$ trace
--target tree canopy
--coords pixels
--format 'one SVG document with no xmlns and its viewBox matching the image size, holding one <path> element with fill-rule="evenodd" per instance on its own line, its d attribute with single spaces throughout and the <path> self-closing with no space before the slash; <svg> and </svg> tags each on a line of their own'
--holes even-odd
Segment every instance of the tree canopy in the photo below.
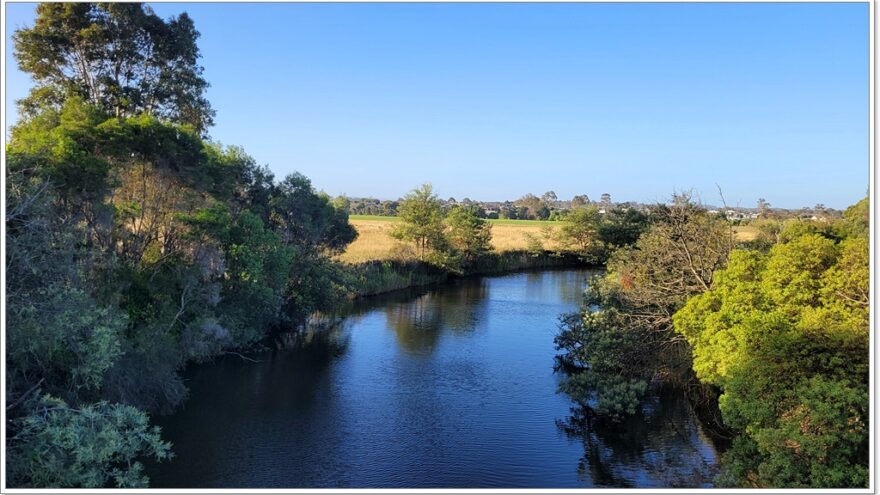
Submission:
<svg viewBox="0 0 880 495">
<path fill-rule="evenodd" d="M 561 332 L 556 339 L 557 348 L 563 351 L 559 356 L 560 367 L 570 373 L 561 388 L 585 405 L 590 400 L 598 414 L 618 418 L 635 412 L 649 384 L 661 375 L 669 382 L 686 383 L 690 378 L 690 354 L 682 338 L 673 332 L 672 316 L 690 297 L 708 289 L 714 271 L 726 265 L 729 248 L 727 224 L 715 219 L 687 196 L 676 196 L 671 206 L 659 205 L 653 209 L 651 226 L 631 245 L 613 251 L 607 263 L 607 273 L 590 281 L 581 313 L 570 315 L 564 319 Z M 598 228 L 594 225 L 584 238 L 595 240 Z M 594 210 L 588 217 L 599 223 L 600 214 Z"/>
<path fill-rule="evenodd" d="M 429 184 L 425 184 L 410 192 L 402 199 L 398 208 L 398 214 L 402 221 L 394 229 L 391 235 L 398 239 L 414 243 L 417 255 L 420 260 L 424 260 L 433 251 L 444 251 L 447 243 L 444 234 L 444 214 L 437 195 L 433 191 L 433 187 Z"/>
<path fill-rule="evenodd" d="M 481 257 L 491 252 L 491 224 L 479 216 L 479 207 L 473 206 L 458 206 L 452 209 L 447 216 L 446 221 L 448 228 L 447 236 L 451 247 L 457 254 L 463 258 L 464 263 L 471 264 Z"/>
<path fill-rule="evenodd" d="M 36 83 L 29 96 L 20 102 L 25 115 L 34 115 L 44 106 L 60 106 L 66 98 L 76 95 L 112 116 L 123 117 L 145 114 L 187 125 L 202 133 L 212 124 L 214 112 L 203 94 L 208 86 L 198 61 L 200 55 L 196 42 L 199 35 L 187 13 L 163 21 L 150 7 L 137 3 L 40 3 L 37 8 L 37 15 L 34 27 L 17 30 L 13 35 L 14 53 L 21 70 L 31 75 Z"/>
<path fill-rule="evenodd" d="M 726 457 L 725 484 L 756 487 L 847 487 L 868 486 L 869 283 L 868 240 L 865 234 L 837 241 L 806 231 L 787 242 L 776 244 L 768 252 L 736 250 L 727 268 L 718 272 L 712 289 L 691 299 L 674 317 L 676 331 L 685 336 L 693 350 L 693 367 L 700 380 L 722 389 L 719 404 L 725 422 L 742 433 Z M 854 215 L 847 219 L 856 228 L 867 217 L 866 210 L 861 217 Z"/>
</svg>

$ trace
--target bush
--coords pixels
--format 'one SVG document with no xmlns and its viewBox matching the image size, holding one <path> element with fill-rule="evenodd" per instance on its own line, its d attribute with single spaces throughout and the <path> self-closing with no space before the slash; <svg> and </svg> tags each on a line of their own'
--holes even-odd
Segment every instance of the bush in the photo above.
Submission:
<svg viewBox="0 0 880 495">
<path fill-rule="evenodd" d="M 867 237 L 853 237 L 838 243 L 799 223 L 796 229 L 785 227 L 786 238 L 767 252 L 735 251 L 727 268 L 718 272 L 712 290 L 692 298 L 674 317 L 676 331 L 685 336 L 693 349 L 694 369 L 701 380 L 723 390 L 718 402 L 725 422 L 741 434 L 725 458 L 722 483 L 735 486 L 764 487 L 866 487 L 868 483 L 869 365 L 869 273 Z"/>
<path fill-rule="evenodd" d="M 147 415 L 130 406 L 100 402 L 73 408 L 61 400 L 47 395 L 28 405 L 29 414 L 16 418 L 9 427 L 9 438 L 7 446 L 7 465 L 8 485 L 17 488 L 50 488 L 103 487 L 110 485 L 120 488 L 140 488 L 148 486 L 148 479 L 143 472 L 143 465 L 136 459 L 146 457 L 162 460 L 171 458 L 170 444 L 161 441 L 159 427 L 150 427 Z"/>
</svg>

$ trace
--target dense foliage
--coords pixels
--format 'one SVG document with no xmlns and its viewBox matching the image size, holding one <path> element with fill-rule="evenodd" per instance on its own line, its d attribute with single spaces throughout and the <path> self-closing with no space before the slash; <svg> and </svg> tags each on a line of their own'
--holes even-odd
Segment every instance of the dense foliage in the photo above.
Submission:
<svg viewBox="0 0 880 495">
<path fill-rule="evenodd" d="M 195 65 L 195 32 L 186 15 L 164 22 L 140 5 L 40 4 L 35 28 L 18 31 L 15 38 L 19 65 L 43 85 L 22 102 L 25 117 L 12 130 L 7 150 L 6 363 L 8 472 L 10 486 L 143 486 L 147 481 L 135 459 L 145 456 L 168 458 L 169 447 L 149 425 L 146 413 L 174 408 L 187 396 L 179 372 L 185 363 L 257 343 L 271 331 L 297 329 L 312 312 L 333 306 L 344 295 L 339 267 L 330 260 L 357 236 L 345 211 L 296 173 L 279 182 L 238 148 L 226 148 L 204 140 L 200 133 L 210 121 L 208 104 L 200 100 L 204 84 Z"/>
<path fill-rule="evenodd" d="M 443 222 L 444 213 L 438 198 L 430 184 L 425 184 L 410 192 L 402 199 L 398 208 L 398 214 L 402 221 L 397 224 L 391 234 L 396 239 L 413 243 L 418 260 L 425 260 L 432 254 L 440 254 L 445 250 L 447 243 L 444 233 L 445 226 Z"/>
<path fill-rule="evenodd" d="M 556 237 L 559 242 L 566 250 L 580 254 L 586 260 L 599 264 L 606 262 L 613 252 L 620 248 L 634 244 L 647 229 L 650 222 L 649 214 L 632 208 L 621 207 L 603 210 L 594 205 L 583 205 L 571 209 L 560 217 L 562 225 Z"/>
<path fill-rule="evenodd" d="M 654 384 L 677 384 L 699 400 L 717 400 L 722 426 L 734 435 L 733 446 L 725 455 L 719 484 L 748 487 L 861 487 L 868 483 L 869 367 L 869 256 L 867 198 L 847 210 L 837 221 L 761 221 L 758 238 L 735 248 L 729 225 L 720 217 L 711 215 L 682 197 L 671 206 L 653 209 L 650 228 L 631 246 L 612 253 L 606 274 L 590 283 L 582 313 L 565 317 L 558 340 L 560 366 L 569 372 L 561 388 L 591 412 L 619 420 L 638 411 L 642 395 Z"/>
<path fill-rule="evenodd" d="M 77 96 L 115 117 L 129 117 L 142 113 L 188 125 L 201 133 L 211 125 L 214 113 L 203 94 L 208 85 L 202 76 L 203 69 L 198 65 L 199 52 L 196 42 L 199 35 L 187 13 L 164 21 L 148 7 L 133 3 L 43 3 L 38 5 L 36 22 L 33 27 L 18 30 L 13 36 L 16 57 L 22 70 L 30 74 L 37 83 L 28 97 L 20 103 L 25 114 L 34 115 L 47 105 L 60 106 L 68 97 Z"/>
<path fill-rule="evenodd" d="M 448 230 L 447 235 L 451 248 L 456 252 L 466 266 L 472 265 L 479 259 L 492 251 L 491 240 L 491 225 L 478 215 L 478 208 L 474 206 L 457 206 L 448 213 L 446 220 Z"/>
<path fill-rule="evenodd" d="M 29 485 L 40 487 L 67 487 L 72 486 L 101 487 L 109 481 L 121 488 L 143 487 L 148 483 L 142 465 L 136 458 L 146 455 L 160 460 L 170 458 L 170 444 L 161 441 L 158 427 L 149 428 L 147 415 L 131 406 L 101 402 L 86 405 L 79 409 L 71 408 L 62 400 L 46 396 L 33 404 L 34 413 L 18 420 L 15 441 L 11 442 L 6 455 L 15 462 L 9 462 L 7 474 L 12 480 L 28 480 Z"/>
<path fill-rule="evenodd" d="M 869 442 L 869 247 L 866 233 L 867 211 L 860 218 L 851 209 L 852 218 L 835 226 L 836 232 L 849 232 L 854 235 L 837 241 L 797 226 L 797 234 L 783 228 L 781 237 L 787 240 L 774 245 L 766 254 L 758 251 L 735 251 L 726 270 L 718 271 L 713 289 L 693 298 L 674 316 L 676 330 L 685 336 L 693 349 L 694 369 L 699 379 L 722 389 L 719 405 L 726 423 L 742 433 L 727 456 L 724 483 L 756 487 L 867 487 Z"/>
<path fill-rule="evenodd" d="M 713 272 L 725 264 L 730 249 L 731 235 L 727 223 L 708 214 L 686 196 L 678 196 L 671 206 L 659 205 L 651 213 L 652 222 L 649 229 L 631 245 L 616 249 L 608 261 L 605 275 L 593 279 L 586 294 L 583 313 L 564 318 L 561 332 L 556 339 L 557 347 L 564 352 L 559 356 L 560 366 L 570 372 L 561 387 L 577 400 L 591 406 L 600 414 L 619 417 L 634 413 L 649 384 L 660 378 L 683 384 L 691 379 L 689 351 L 683 339 L 672 330 L 672 316 L 690 296 L 704 291 L 711 283 Z M 592 229 L 594 239 L 598 226 Z"/>
<path fill-rule="evenodd" d="M 474 267 L 477 262 L 491 252 L 491 225 L 479 215 L 478 207 L 472 206 L 456 206 L 447 211 L 442 206 L 430 184 L 425 184 L 407 194 L 401 201 L 398 210 L 401 221 L 395 227 L 391 234 L 394 238 L 411 243 L 416 258 L 459 274 L 465 269 Z"/>
</svg>

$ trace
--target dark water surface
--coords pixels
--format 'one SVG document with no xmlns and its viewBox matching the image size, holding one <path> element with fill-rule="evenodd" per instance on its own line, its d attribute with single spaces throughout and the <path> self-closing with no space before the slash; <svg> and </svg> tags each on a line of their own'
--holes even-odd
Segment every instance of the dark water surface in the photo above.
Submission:
<svg viewBox="0 0 880 495">
<path fill-rule="evenodd" d="M 592 487 L 704 486 L 710 481 L 717 454 L 686 401 L 675 394 L 661 392 L 647 400 L 642 414 L 615 428 L 589 419 L 563 394 L 556 393 L 559 376 L 553 372 L 558 315 L 577 310 L 590 270 L 555 270 L 462 280 L 433 289 L 374 298 L 351 309 L 337 329 L 309 334 L 284 349 L 253 355 L 258 364 L 230 356 L 211 364 L 195 366 L 187 374 L 191 397 L 177 413 L 157 420 L 177 456 L 171 461 L 148 467 L 152 487 L 186 488 L 209 487 Z"/>
</svg>

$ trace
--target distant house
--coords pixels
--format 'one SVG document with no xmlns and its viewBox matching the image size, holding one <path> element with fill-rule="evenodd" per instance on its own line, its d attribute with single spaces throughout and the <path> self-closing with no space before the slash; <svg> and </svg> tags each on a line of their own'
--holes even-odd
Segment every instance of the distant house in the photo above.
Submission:
<svg viewBox="0 0 880 495">
<path fill-rule="evenodd" d="M 746 218 L 746 215 L 742 213 L 735 210 L 729 209 L 724 212 L 725 214 L 726 219 L 731 220 L 742 220 Z"/>
</svg>

